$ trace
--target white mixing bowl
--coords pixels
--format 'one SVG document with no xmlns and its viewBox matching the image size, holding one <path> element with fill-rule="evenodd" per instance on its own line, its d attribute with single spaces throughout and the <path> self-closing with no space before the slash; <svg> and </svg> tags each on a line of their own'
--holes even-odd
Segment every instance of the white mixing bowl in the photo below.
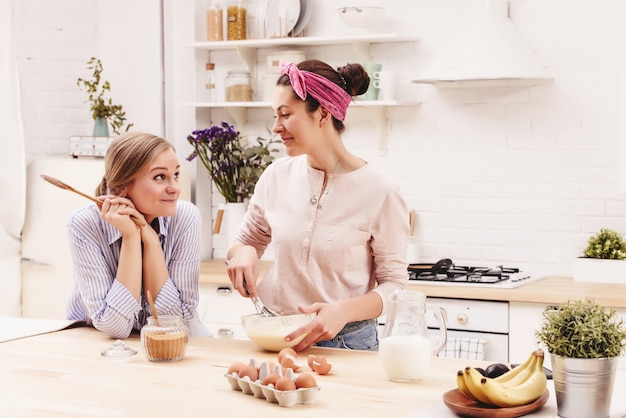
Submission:
<svg viewBox="0 0 626 418">
<path fill-rule="evenodd" d="M 349 7 L 341 7 L 337 9 L 339 15 L 341 19 L 347 26 L 357 29 L 364 29 L 371 28 L 377 19 L 381 18 L 385 10 L 385 7 L 372 7 L 353 6 Z"/>
</svg>

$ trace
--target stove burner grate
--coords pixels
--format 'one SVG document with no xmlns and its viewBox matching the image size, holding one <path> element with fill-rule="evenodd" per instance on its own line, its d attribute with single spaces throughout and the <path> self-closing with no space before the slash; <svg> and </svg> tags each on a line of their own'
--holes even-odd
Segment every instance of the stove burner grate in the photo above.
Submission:
<svg viewBox="0 0 626 418">
<path fill-rule="evenodd" d="M 436 282 L 465 283 L 470 283 L 495 284 L 513 279 L 518 280 L 530 277 L 528 276 L 521 277 L 520 269 L 501 266 L 491 267 L 457 266 L 451 262 L 447 263 L 439 262 L 433 265 L 426 264 L 408 265 L 409 280 Z"/>
</svg>

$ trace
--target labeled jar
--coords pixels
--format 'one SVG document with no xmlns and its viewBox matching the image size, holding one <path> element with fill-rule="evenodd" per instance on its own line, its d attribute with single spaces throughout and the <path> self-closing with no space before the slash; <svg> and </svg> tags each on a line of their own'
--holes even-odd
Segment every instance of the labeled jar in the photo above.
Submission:
<svg viewBox="0 0 626 418">
<path fill-rule="evenodd" d="M 206 41 L 223 41 L 223 9 L 222 5 L 220 1 L 210 0 L 208 6 L 206 13 Z"/>
<path fill-rule="evenodd" d="M 247 4 L 246 0 L 229 0 L 227 12 L 227 40 L 243 40 L 247 39 Z"/>
<path fill-rule="evenodd" d="M 147 324 L 142 327 L 140 333 L 142 345 L 149 361 L 158 362 L 163 362 L 176 361 L 182 359 L 185 354 L 188 342 L 188 332 L 186 327 L 183 323 L 181 317 L 173 315 L 159 315 L 158 320 L 154 317 L 147 317 Z"/>
<path fill-rule="evenodd" d="M 268 52 L 266 59 L 266 65 L 267 73 L 280 74 L 280 61 L 284 61 L 288 63 L 293 63 L 297 64 L 305 60 L 306 60 L 306 53 L 301 50 L 280 50 Z"/>
<path fill-rule="evenodd" d="M 252 93 L 251 76 L 249 71 L 244 69 L 232 69 L 227 72 L 227 76 L 225 80 L 225 94 L 227 102 L 247 102 L 252 101 Z"/>
</svg>

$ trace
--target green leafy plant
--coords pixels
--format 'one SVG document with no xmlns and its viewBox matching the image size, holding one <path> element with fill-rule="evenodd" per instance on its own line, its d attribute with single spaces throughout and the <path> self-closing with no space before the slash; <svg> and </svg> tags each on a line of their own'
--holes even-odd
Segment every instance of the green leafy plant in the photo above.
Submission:
<svg viewBox="0 0 626 418">
<path fill-rule="evenodd" d="M 545 344 L 549 352 L 558 356 L 574 358 L 603 358 L 619 356 L 623 351 L 625 346 L 626 334 L 622 320 L 613 309 L 608 309 L 592 301 L 571 300 L 558 307 L 550 307 L 542 312 L 543 322 L 541 328 L 534 333 L 538 342 Z"/>
<path fill-rule="evenodd" d="M 601 228 L 597 234 L 588 238 L 588 245 L 583 252 L 584 257 L 589 258 L 622 260 L 626 258 L 626 243 L 621 235 L 617 232 L 611 229 Z"/>
<path fill-rule="evenodd" d="M 271 145 L 280 141 L 272 139 L 257 137 L 255 145 L 247 146 L 246 142 L 235 128 L 226 122 L 219 124 L 206 129 L 193 131 L 187 138 L 188 142 L 194 147 L 194 151 L 186 159 L 191 162 L 196 157 L 200 158 L 221 195 L 225 198 L 226 202 L 242 202 L 253 194 L 255 185 L 263 172 L 274 160 L 273 152 L 278 152 L 277 148 L 272 150 Z"/>
<path fill-rule="evenodd" d="M 123 109 L 122 105 L 114 104 L 108 95 L 110 92 L 110 82 L 101 80 L 103 69 L 101 60 L 93 57 L 87 63 L 87 69 L 92 71 L 92 78 L 88 79 L 82 78 L 77 78 L 77 84 L 80 89 L 88 93 L 88 98 L 87 102 L 91 103 L 90 109 L 94 120 L 98 118 L 104 118 L 110 125 L 114 133 L 118 136 L 125 125 L 124 133 L 134 124 L 126 122 L 126 114 Z"/>
</svg>

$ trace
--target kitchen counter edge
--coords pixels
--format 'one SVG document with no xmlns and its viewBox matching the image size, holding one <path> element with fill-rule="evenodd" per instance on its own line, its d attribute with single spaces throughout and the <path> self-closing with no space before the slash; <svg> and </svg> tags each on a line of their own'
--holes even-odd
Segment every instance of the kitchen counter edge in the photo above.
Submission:
<svg viewBox="0 0 626 418">
<path fill-rule="evenodd" d="M 598 303 L 613 308 L 626 308 L 626 284 L 580 282 L 568 277 L 545 277 L 513 289 L 492 288 L 461 286 L 457 287 L 453 286 L 421 285 L 413 281 L 409 281 L 409 289 L 422 292 L 429 297 L 515 302 L 547 304 L 561 304 L 569 300 L 590 298 Z M 230 281 L 227 276 L 225 263 L 223 259 L 212 259 L 201 262 L 199 283 L 223 285 L 229 285 Z M 265 261 L 260 261 L 259 268 L 261 278 L 266 274 L 273 262 Z"/>
</svg>

